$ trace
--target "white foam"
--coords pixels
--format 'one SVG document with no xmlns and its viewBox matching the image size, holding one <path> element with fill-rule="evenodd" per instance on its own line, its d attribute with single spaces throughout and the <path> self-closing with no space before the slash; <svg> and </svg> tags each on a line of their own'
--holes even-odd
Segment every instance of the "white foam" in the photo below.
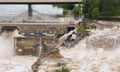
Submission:
<svg viewBox="0 0 120 72">
<path fill-rule="evenodd" d="M 0 58 L 3 57 L 7 57 L 16 55 L 15 54 L 15 46 L 14 48 L 15 44 L 14 46 L 15 42 L 14 44 L 14 38 L 18 33 L 18 31 L 16 29 L 15 31 L 11 32 L 13 31 L 6 32 L 8 31 L 4 31 L 0 36 Z"/>
<path fill-rule="evenodd" d="M 110 39 L 108 38 L 113 38 L 111 39 L 117 41 L 119 39 L 119 35 L 120 29 L 106 29 L 101 31 L 100 30 L 92 31 L 93 32 L 92 35 L 87 38 L 86 38 L 78 43 L 76 46 L 70 49 L 67 49 L 61 50 L 61 53 L 64 57 L 72 59 L 72 61 L 73 61 L 71 66 L 69 66 L 72 71 L 70 72 L 120 72 L 120 48 L 117 47 L 119 46 L 115 46 L 115 49 L 113 46 L 113 49 L 109 50 L 110 49 L 106 50 L 105 48 L 100 48 L 94 47 L 97 49 L 91 48 L 95 46 L 94 45 L 89 47 L 89 46 L 91 43 L 90 44 L 87 42 L 85 41 L 88 41 L 90 39 L 94 39 L 94 37 L 98 37 L 102 35 L 103 37 L 107 37 L 108 40 Z M 76 66 L 77 67 L 72 69 L 72 65 L 73 66 L 76 65 Z M 120 45 L 119 42 L 117 43 L 118 44 L 114 43 L 115 45 Z M 89 41 L 92 42 L 92 41 L 93 40 Z M 104 41 L 106 40 L 101 40 Z M 110 42 L 111 42 L 111 41 L 107 41 Z"/>
</svg>

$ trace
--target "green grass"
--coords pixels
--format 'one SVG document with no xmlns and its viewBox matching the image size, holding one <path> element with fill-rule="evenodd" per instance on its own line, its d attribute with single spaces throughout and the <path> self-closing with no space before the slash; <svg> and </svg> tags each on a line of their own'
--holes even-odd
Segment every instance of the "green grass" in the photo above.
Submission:
<svg viewBox="0 0 120 72">
<path fill-rule="evenodd" d="M 80 35 L 86 36 L 88 33 L 88 32 L 85 28 L 81 27 L 78 27 L 77 30 L 77 34 Z"/>
<path fill-rule="evenodd" d="M 93 24 L 89 26 L 91 30 L 92 29 L 96 29 L 96 26 Z"/>
<path fill-rule="evenodd" d="M 70 70 L 66 68 L 62 67 L 61 69 L 57 69 L 53 72 L 70 72 Z"/>
</svg>

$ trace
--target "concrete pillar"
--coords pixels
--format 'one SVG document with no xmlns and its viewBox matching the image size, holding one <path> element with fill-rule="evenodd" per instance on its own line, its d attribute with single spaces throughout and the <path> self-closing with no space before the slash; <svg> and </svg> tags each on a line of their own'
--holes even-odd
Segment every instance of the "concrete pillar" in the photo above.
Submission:
<svg viewBox="0 0 120 72">
<path fill-rule="evenodd" d="M 33 16 L 32 9 L 32 4 L 28 4 L 28 17 L 32 17 Z"/>
<path fill-rule="evenodd" d="M 40 38 L 39 45 L 40 43 L 39 48 L 39 50 L 38 53 L 39 51 L 38 55 L 40 56 L 42 52 L 43 45 L 42 44 L 42 38 L 40 36 Z"/>
<path fill-rule="evenodd" d="M 14 55 L 18 54 L 16 52 L 17 47 L 16 44 L 16 37 L 14 37 Z"/>
</svg>

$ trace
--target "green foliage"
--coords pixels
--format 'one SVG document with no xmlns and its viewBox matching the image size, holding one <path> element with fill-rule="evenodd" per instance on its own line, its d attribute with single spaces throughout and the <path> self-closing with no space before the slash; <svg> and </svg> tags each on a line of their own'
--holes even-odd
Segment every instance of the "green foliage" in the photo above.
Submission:
<svg viewBox="0 0 120 72">
<path fill-rule="evenodd" d="M 53 72 L 70 72 L 70 70 L 66 68 L 62 67 L 61 69 L 57 69 Z"/>
<path fill-rule="evenodd" d="M 99 9 L 98 8 L 94 8 L 92 11 L 92 18 L 98 18 L 99 16 Z"/>
<path fill-rule="evenodd" d="M 79 17 L 77 16 L 81 15 L 81 7 L 82 6 L 78 5 L 74 7 L 72 11 L 72 13 L 75 17 Z"/>
<path fill-rule="evenodd" d="M 85 28 L 81 27 L 80 27 L 78 28 L 77 29 L 77 34 L 80 35 L 86 36 L 88 33 L 88 32 Z"/>
<path fill-rule="evenodd" d="M 66 15 L 68 14 L 68 10 L 64 9 L 63 14 Z"/>
<path fill-rule="evenodd" d="M 107 15 L 105 16 L 113 15 L 114 15 L 114 14 L 116 10 L 114 5 L 112 4 L 114 4 L 114 0 L 100 0 L 100 4 L 101 8 L 100 6 L 101 15 Z"/>
<path fill-rule="evenodd" d="M 81 13 L 80 9 L 81 11 L 81 6 L 80 5 L 72 4 L 57 4 L 53 5 L 64 9 L 63 12 L 64 15 L 67 15 L 69 10 L 70 14 L 71 12 L 73 16 L 74 14 L 75 17 L 79 17 L 80 13 L 81 15 L 80 11 Z"/>
<path fill-rule="evenodd" d="M 96 29 L 96 25 L 93 24 L 89 26 L 91 29 Z"/>
<path fill-rule="evenodd" d="M 99 0 L 84 0 L 85 4 L 83 8 L 83 11 L 86 18 L 94 19 L 95 18 L 99 16 L 99 6 L 98 8 L 99 4 Z"/>
<path fill-rule="evenodd" d="M 94 19 L 98 18 L 102 16 L 119 16 L 120 14 L 120 0 L 83 0 L 84 4 L 83 10 L 85 17 L 90 19 Z"/>
<path fill-rule="evenodd" d="M 73 9 L 75 5 L 73 4 L 56 4 L 53 6 L 56 6 L 60 8 L 62 8 L 68 10 L 72 10 Z"/>
<path fill-rule="evenodd" d="M 96 19 L 101 17 L 102 16 L 119 16 L 120 14 L 120 0 L 82 0 L 83 4 L 84 2 L 83 8 L 83 12 L 85 17 L 91 19 Z M 64 9 L 64 10 L 63 14 L 66 15 L 67 14 L 67 10 L 71 11 L 72 13 L 75 17 L 81 15 L 80 11 L 81 13 L 80 8 L 81 8 L 80 5 L 76 6 L 76 4 L 57 4 L 53 5 L 56 6 Z"/>
</svg>

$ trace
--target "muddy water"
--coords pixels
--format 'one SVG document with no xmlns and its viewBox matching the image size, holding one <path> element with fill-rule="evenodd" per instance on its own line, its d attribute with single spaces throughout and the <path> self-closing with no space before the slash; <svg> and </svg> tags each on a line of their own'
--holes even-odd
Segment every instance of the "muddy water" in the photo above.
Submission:
<svg viewBox="0 0 120 72">
<path fill-rule="evenodd" d="M 79 44 L 74 47 L 70 49 L 63 49 L 62 47 L 61 52 L 61 53 L 64 57 L 69 58 L 73 61 L 71 61 L 69 62 L 66 67 L 68 67 L 71 71 L 72 72 L 120 72 L 120 41 L 119 43 L 120 35 L 120 29 L 105 29 L 103 30 L 95 30 L 91 31 L 91 35 L 83 40 L 79 42 Z"/>
<path fill-rule="evenodd" d="M 66 67 L 70 69 L 71 71 L 72 72 L 120 72 L 120 41 L 119 43 L 120 35 L 120 29 L 105 29 L 103 30 L 91 30 L 91 35 L 88 37 L 79 42 L 78 44 L 73 47 L 69 49 L 67 48 L 62 48 L 61 46 L 60 51 L 61 55 L 64 56 L 65 59 L 66 57 L 66 63 L 67 61 Z M 15 35 L 16 37 L 17 31 L 13 32 L 3 32 L 0 37 L 0 42 L 1 46 L 0 51 L 0 56 L 14 56 L 14 37 Z M 52 60 L 51 62 L 45 61 L 44 62 L 39 68 L 39 72 L 45 72 L 46 70 L 50 72 L 54 72 L 52 70 L 57 68 L 59 68 L 54 66 L 56 63 Z M 67 60 L 68 59 L 69 57 L 69 60 Z"/>
</svg>

